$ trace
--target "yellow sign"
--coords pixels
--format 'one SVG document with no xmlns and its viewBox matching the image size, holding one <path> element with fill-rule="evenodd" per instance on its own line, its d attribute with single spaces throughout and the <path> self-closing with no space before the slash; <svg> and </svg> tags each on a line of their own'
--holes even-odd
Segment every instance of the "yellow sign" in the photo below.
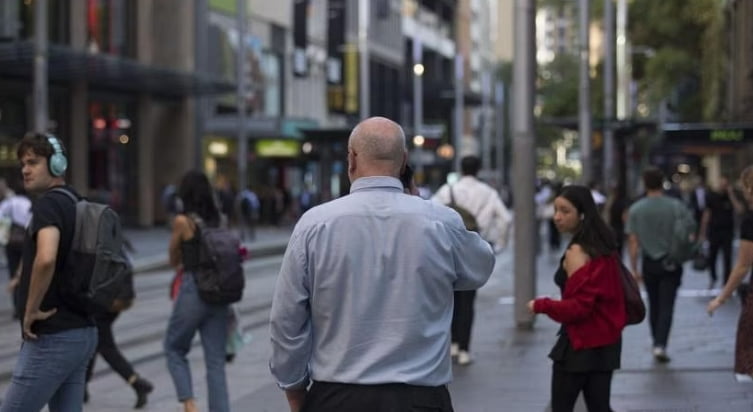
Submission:
<svg viewBox="0 0 753 412">
<path fill-rule="evenodd" d="M 731 142 L 739 142 L 743 140 L 744 134 L 742 130 L 712 130 L 710 133 L 710 141 Z"/>
<path fill-rule="evenodd" d="M 300 152 L 300 142 L 293 140 L 267 139 L 263 139 L 256 141 L 256 152 L 259 157 L 297 157 Z"/>
<path fill-rule="evenodd" d="M 359 110 L 359 65 L 358 52 L 355 46 L 349 45 L 344 53 L 344 75 L 345 97 L 345 113 L 352 114 L 357 114 Z"/>
</svg>

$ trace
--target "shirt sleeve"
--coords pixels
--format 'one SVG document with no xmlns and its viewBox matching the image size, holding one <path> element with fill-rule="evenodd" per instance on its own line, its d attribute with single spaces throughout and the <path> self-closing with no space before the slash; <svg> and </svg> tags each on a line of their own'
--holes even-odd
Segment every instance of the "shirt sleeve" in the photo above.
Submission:
<svg viewBox="0 0 753 412">
<path fill-rule="evenodd" d="M 497 228 L 498 237 L 495 244 L 499 247 L 506 247 L 508 239 L 509 230 L 512 220 L 512 216 L 502 201 L 498 193 L 494 192 L 492 199 L 494 205 L 495 217 Z"/>
<path fill-rule="evenodd" d="M 437 190 L 437 192 L 432 196 L 431 200 L 441 204 L 446 205 L 450 203 L 450 197 L 449 186 L 445 184 Z"/>
<path fill-rule="evenodd" d="M 630 207 L 628 210 L 628 217 L 626 221 L 625 228 L 625 234 L 629 235 L 635 233 L 636 223 L 637 225 L 636 218 L 636 213 L 633 212 L 635 212 L 634 207 Z"/>
<path fill-rule="evenodd" d="M 309 382 L 309 363 L 312 351 L 313 343 L 310 306 L 310 294 L 305 255 L 305 248 L 303 236 L 294 231 L 284 256 L 283 261 L 274 291 L 270 316 L 270 333 L 272 345 L 272 356 L 270 362 L 270 370 L 275 377 L 279 387 L 286 390 L 305 388 Z"/>
<path fill-rule="evenodd" d="M 64 217 L 58 204 L 56 204 L 49 194 L 47 194 L 39 198 L 32 206 L 32 221 L 31 232 L 33 236 L 36 236 L 37 232 L 43 228 L 53 226 L 58 228 L 62 233 Z"/>
<path fill-rule="evenodd" d="M 466 230 L 459 215 L 454 213 L 454 221 L 450 222 L 451 226 L 450 231 L 454 245 L 453 249 L 457 278 L 453 288 L 456 290 L 471 290 L 476 289 L 484 285 L 490 276 L 493 270 L 495 262 L 495 257 L 491 247 L 478 233 Z"/>
<path fill-rule="evenodd" d="M 601 272 L 605 270 L 605 266 L 599 262 L 592 260 L 574 273 L 567 281 L 562 300 L 556 300 L 548 298 L 539 298 L 534 301 L 534 312 L 547 314 L 551 319 L 561 323 L 573 323 L 589 317 L 600 293 L 599 279 L 603 279 L 607 276 Z"/>
</svg>

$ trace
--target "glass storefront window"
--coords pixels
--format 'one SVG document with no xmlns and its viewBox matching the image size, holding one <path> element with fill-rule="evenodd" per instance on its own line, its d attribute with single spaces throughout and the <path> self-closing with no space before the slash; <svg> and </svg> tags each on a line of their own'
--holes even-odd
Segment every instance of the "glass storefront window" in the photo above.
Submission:
<svg viewBox="0 0 753 412">
<path fill-rule="evenodd" d="M 133 52 L 133 46 L 131 27 L 128 22 L 134 20 L 130 18 L 133 14 L 133 2 L 128 0 L 87 0 L 87 48 L 90 53 L 102 53 L 123 56 L 131 56 Z"/>
<path fill-rule="evenodd" d="M 89 194 L 92 199 L 108 204 L 119 213 L 125 222 L 135 222 L 137 218 L 138 198 L 137 186 L 138 176 L 137 139 L 135 138 L 134 111 L 133 105 L 127 102 L 90 101 L 89 108 Z"/>
<path fill-rule="evenodd" d="M 31 0 L 1 0 L 5 3 L 0 11 L 0 40 L 32 39 L 34 32 L 34 2 Z M 48 34 L 50 43 L 55 44 L 69 44 L 70 38 L 69 32 L 70 10 L 70 6 L 68 1 L 48 1 Z"/>
</svg>

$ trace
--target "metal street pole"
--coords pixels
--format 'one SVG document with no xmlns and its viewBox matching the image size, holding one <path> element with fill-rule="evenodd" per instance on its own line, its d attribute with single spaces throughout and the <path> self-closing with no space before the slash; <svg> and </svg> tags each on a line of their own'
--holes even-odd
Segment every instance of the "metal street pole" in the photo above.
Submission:
<svg viewBox="0 0 753 412">
<path fill-rule="evenodd" d="M 238 146 L 238 191 L 247 188 L 248 150 L 248 142 L 245 129 L 246 121 L 246 48 L 245 40 L 247 29 L 246 0 L 237 0 L 237 9 L 238 39 L 237 70 L 237 112 L 238 128 L 237 132 Z"/>
<path fill-rule="evenodd" d="M 498 171 L 498 182 L 501 188 L 505 183 L 504 138 L 505 117 L 504 102 L 504 92 L 505 88 L 503 82 L 498 81 L 495 86 L 496 126 L 496 167 Z"/>
<path fill-rule="evenodd" d="M 36 0 L 34 12 L 35 13 L 34 26 L 34 68 L 33 91 L 34 121 L 34 131 L 38 133 L 44 133 L 48 131 L 48 63 L 47 59 L 48 49 L 48 32 L 47 27 L 48 5 L 47 0 Z"/>
<path fill-rule="evenodd" d="M 590 105 L 589 48 L 589 0 L 580 0 L 579 3 L 579 56 L 580 60 L 579 73 L 579 126 L 582 170 L 582 177 L 583 183 L 587 184 L 591 181 L 593 170 L 591 137 L 592 133 Z"/>
<path fill-rule="evenodd" d="M 614 0 L 604 0 L 604 29 L 605 33 L 604 44 L 604 49 L 605 57 L 603 71 L 604 69 L 604 129 L 603 166 L 604 190 L 609 190 L 611 185 L 615 183 L 615 178 L 617 171 L 615 165 L 615 148 L 614 131 L 612 125 L 612 121 L 614 118 L 614 92 L 615 86 L 614 81 L 615 59 L 615 31 Z"/>
<path fill-rule="evenodd" d="M 626 0 L 617 0 L 616 23 L 616 59 L 617 67 L 616 112 L 616 117 L 620 120 L 626 120 L 628 113 L 627 97 L 629 93 L 629 80 L 627 70 L 628 61 L 627 46 L 627 4 Z"/>
<path fill-rule="evenodd" d="M 414 137 L 422 134 L 423 108 L 423 102 L 422 79 L 424 68 L 422 62 L 422 46 L 420 38 L 417 35 L 413 40 L 413 60 L 414 66 L 413 87 L 414 121 Z M 416 174 L 420 176 L 421 182 L 423 184 L 423 164 L 421 156 L 421 147 L 415 147 L 415 163 Z"/>
<path fill-rule="evenodd" d="M 461 153 L 463 141 L 463 113 L 464 109 L 463 84 L 463 74 L 464 59 L 462 54 L 455 55 L 455 67 L 454 96 L 455 101 L 454 114 L 454 170 L 459 173 L 460 171 L 460 167 Z"/>
<path fill-rule="evenodd" d="M 358 33 L 360 68 L 360 117 L 362 121 L 370 116 L 370 81 L 368 40 L 369 14 L 370 0 L 359 0 L 358 28 Z"/>
<path fill-rule="evenodd" d="M 485 173 L 491 170 L 491 147 L 490 124 L 488 115 L 490 104 L 491 83 L 489 73 L 485 66 L 482 72 L 481 77 L 482 98 L 480 119 L 481 121 L 481 161 L 482 169 Z"/>
<path fill-rule="evenodd" d="M 514 247 L 514 272 L 515 320 L 518 328 L 529 329 L 533 327 L 534 317 L 527 308 L 527 302 L 535 296 L 536 286 L 535 234 L 534 197 L 535 173 L 535 140 L 533 114 L 534 81 L 535 65 L 534 57 L 535 45 L 535 0 L 515 0 L 515 27 L 513 75 L 513 97 L 514 101 L 512 114 L 513 148 L 515 155 L 513 159 L 515 216 Z"/>
</svg>

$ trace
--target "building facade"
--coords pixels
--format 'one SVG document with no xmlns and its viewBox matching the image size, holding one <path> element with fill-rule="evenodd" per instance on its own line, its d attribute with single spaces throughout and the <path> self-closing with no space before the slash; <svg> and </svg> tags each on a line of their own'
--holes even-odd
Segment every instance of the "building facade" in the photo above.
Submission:
<svg viewBox="0 0 753 412">
<path fill-rule="evenodd" d="M 69 159 L 68 181 L 88 197 L 111 204 L 127 225 L 148 226 L 161 219 L 160 193 L 165 186 L 176 182 L 182 173 L 196 165 L 195 106 L 196 96 L 232 89 L 232 84 L 195 75 L 194 31 L 196 14 L 192 3 L 179 0 L 139 1 L 72 0 L 48 2 L 49 62 L 49 130 L 60 138 L 66 146 Z M 11 180 L 19 178 L 12 146 L 30 129 L 33 116 L 32 86 L 34 2 L 6 0 L 0 9 L 0 111 L 0 161 L 1 173 Z"/>
</svg>

